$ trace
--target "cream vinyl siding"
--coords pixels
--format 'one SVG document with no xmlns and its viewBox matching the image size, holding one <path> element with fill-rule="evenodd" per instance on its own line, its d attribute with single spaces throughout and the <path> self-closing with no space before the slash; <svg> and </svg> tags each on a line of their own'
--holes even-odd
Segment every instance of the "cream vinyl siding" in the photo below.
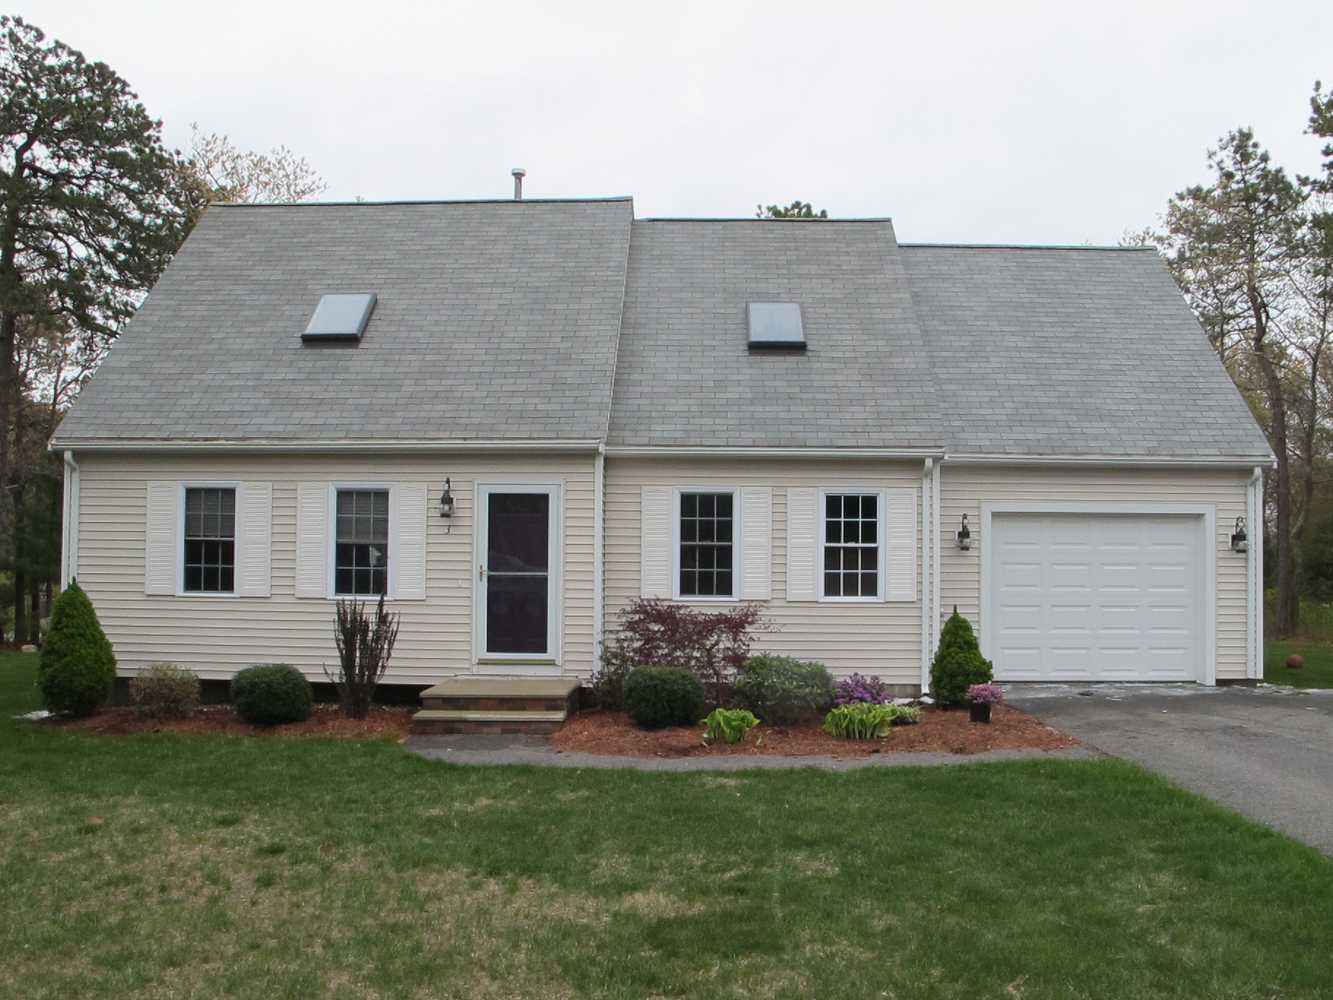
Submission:
<svg viewBox="0 0 1333 1000">
<path fill-rule="evenodd" d="M 326 505 L 328 483 L 372 481 L 421 487 L 426 494 L 426 599 L 388 602 L 402 617 L 399 637 L 385 683 L 428 685 L 446 676 L 473 671 L 473 589 L 477 563 L 473 549 L 474 482 L 563 483 L 562 672 L 587 677 L 593 668 L 593 591 L 594 457 L 443 454 L 436 456 L 106 456 L 79 454 L 80 468 L 78 580 L 90 596 L 125 674 L 157 660 L 179 663 L 209 678 L 225 678 L 249 664 L 274 661 L 295 663 L 311 680 L 324 680 L 321 664 L 335 661 L 332 600 L 296 598 L 297 497 L 300 483 L 324 483 L 320 498 Z M 223 481 L 272 482 L 271 594 L 270 598 L 145 596 L 145 541 L 149 482 Z M 455 515 L 447 521 L 438 516 L 438 497 L 447 475 L 456 501 Z"/>
<path fill-rule="evenodd" d="M 641 594 L 641 497 L 655 496 L 654 487 L 772 488 L 771 598 L 759 601 L 766 619 L 778 629 L 758 636 L 757 649 L 823 662 L 836 674 L 877 674 L 887 682 L 917 687 L 920 682 L 920 600 L 897 602 L 854 603 L 820 602 L 814 594 L 809 601 L 794 602 L 787 600 L 788 489 L 863 489 L 910 489 L 920 492 L 922 468 L 918 462 L 766 459 L 660 459 L 611 457 L 607 460 L 605 496 L 606 622 L 608 637 L 615 632 L 621 612 Z M 682 602 L 709 612 L 736 606 L 735 602 Z M 919 550 L 919 510 L 911 531 Z M 823 531 L 822 516 L 815 519 L 815 531 Z"/>
<path fill-rule="evenodd" d="M 984 632 L 986 623 L 980 619 L 981 589 L 982 504 L 1027 501 L 1044 504 L 1067 503 L 1186 504 L 1215 506 L 1216 640 L 1216 675 L 1218 679 L 1245 679 L 1247 664 L 1247 556 L 1230 551 L 1230 538 L 1236 516 L 1245 516 L 1250 472 L 1242 469 L 1217 471 L 971 466 L 944 463 L 941 469 L 940 560 L 940 613 L 943 620 L 955 607 Z M 966 512 L 973 542 L 970 551 L 959 551 L 953 539 Z"/>
</svg>

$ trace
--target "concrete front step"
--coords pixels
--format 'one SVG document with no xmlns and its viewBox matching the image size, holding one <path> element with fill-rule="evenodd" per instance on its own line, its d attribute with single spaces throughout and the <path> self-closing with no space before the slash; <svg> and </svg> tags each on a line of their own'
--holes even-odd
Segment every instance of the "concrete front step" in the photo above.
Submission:
<svg viewBox="0 0 1333 1000">
<path fill-rule="evenodd" d="M 473 733 L 526 734 L 549 734 L 560 728 L 567 716 L 566 711 L 483 711 L 424 709 L 414 715 L 411 730 L 415 735 L 431 735 Z"/>
<path fill-rule="evenodd" d="M 549 733 L 555 731 L 577 707 L 578 680 L 565 677 L 512 678 L 457 676 L 445 680 L 422 692 L 420 697 L 424 709 L 413 717 L 412 732 L 416 734 L 482 733 Z"/>
</svg>

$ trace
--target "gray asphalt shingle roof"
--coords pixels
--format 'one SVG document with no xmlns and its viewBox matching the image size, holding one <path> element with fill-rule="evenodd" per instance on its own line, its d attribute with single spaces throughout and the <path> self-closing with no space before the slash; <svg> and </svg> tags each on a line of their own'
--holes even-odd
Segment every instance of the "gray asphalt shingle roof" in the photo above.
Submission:
<svg viewBox="0 0 1333 1000">
<path fill-rule="evenodd" d="M 606 434 L 632 212 L 629 199 L 599 201 L 310 205 L 211 207 L 58 430 L 57 439 L 464 440 L 531 439 L 597 440 Z M 359 344 L 303 346 L 301 336 L 323 293 L 375 292 L 379 299 Z"/>
<path fill-rule="evenodd" d="M 1155 253 L 1133 251 L 898 245 L 889 221 L 635 220 L 629 199 L 215 207 L 206 214 L 57 432 L 55 444 L 148 441 L 348 441 L 606 440 L 612 445 L 943 448 L 955 453 L 1231 457 L 1267 455 L 1267 444 Z M 303 345 L 300 336 L 322 294 L 373 291 L 379 299 L 359 345 Z M 808 348 L 804 354 L 749 352 L 745 309 L 749 302 L 800 302 Z"/>
<path fill-rule="evenodd" d="M 951 453 L 1208 457 L 1267 456 L 1270 447 L 1156 252 L 1141 250 L 908 245 L 900 247 L 916 310 L 942 389 L 938 403 Z"/>
</svg>

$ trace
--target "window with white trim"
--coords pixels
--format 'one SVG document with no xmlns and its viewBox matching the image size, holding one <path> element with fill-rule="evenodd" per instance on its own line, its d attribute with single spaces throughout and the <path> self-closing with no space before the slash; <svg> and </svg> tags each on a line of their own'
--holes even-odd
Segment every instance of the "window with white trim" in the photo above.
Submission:
<svg viewBox="0 0 1333 1000">
<path fill-rule="evenodd" d="M 877 599 L 880 594 L 881 553 L 880 496 L 876 493 L 827 493 L 824 498 L 823 573 L 822 597 L 837 599 Z"/>
<path fill-rule="evenodd" d="M 387 592 L 389 551 L 389 491 L 382 489 L 337 489 L 335 504 L 334 588 L 338 596 L 378 596 Z"/>
<path fill-rule="evenodd" d="M 734 493 L 728 492 L 681 492 L 679 515 L 679 561 L 678 588 L 680 597 L 734 597 L 734 528 L 735 524 Z"/>
<path fill-rule="evenodd" d="M 230 487 L 185 488 L 185 501 L 182 590 L 189 593 L 230 593 L 234 592 L 236 490 Z"/>
</svg>

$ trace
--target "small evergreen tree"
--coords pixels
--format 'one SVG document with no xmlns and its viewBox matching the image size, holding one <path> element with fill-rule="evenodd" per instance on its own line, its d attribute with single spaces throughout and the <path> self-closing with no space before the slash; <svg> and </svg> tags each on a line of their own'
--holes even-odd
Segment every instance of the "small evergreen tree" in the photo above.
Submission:
<svg viewBox="0 0 1333 1000">
<path fill-rule="evenodd" d="M 116 662 L 111 645 L 101 627 L 91 601 L 75 581 L 55 600 L 48 634 L 40 655 L 38 681 L 45 703 L 50 711 L 80 716 L 92 715 L 108 700 L 115 675 Z"/>
<path fill-rule="evenodd" d="M 967 689 L 974 684 L 988 683 L 993 679 L 992 664 L 982 656 L 970 622 L 958 613 L 956 607 L 943 627 L 931 671 L 931 692 L 937 704 L 946 708 L 962 705 L 965 701 Z"/>
</svg>

